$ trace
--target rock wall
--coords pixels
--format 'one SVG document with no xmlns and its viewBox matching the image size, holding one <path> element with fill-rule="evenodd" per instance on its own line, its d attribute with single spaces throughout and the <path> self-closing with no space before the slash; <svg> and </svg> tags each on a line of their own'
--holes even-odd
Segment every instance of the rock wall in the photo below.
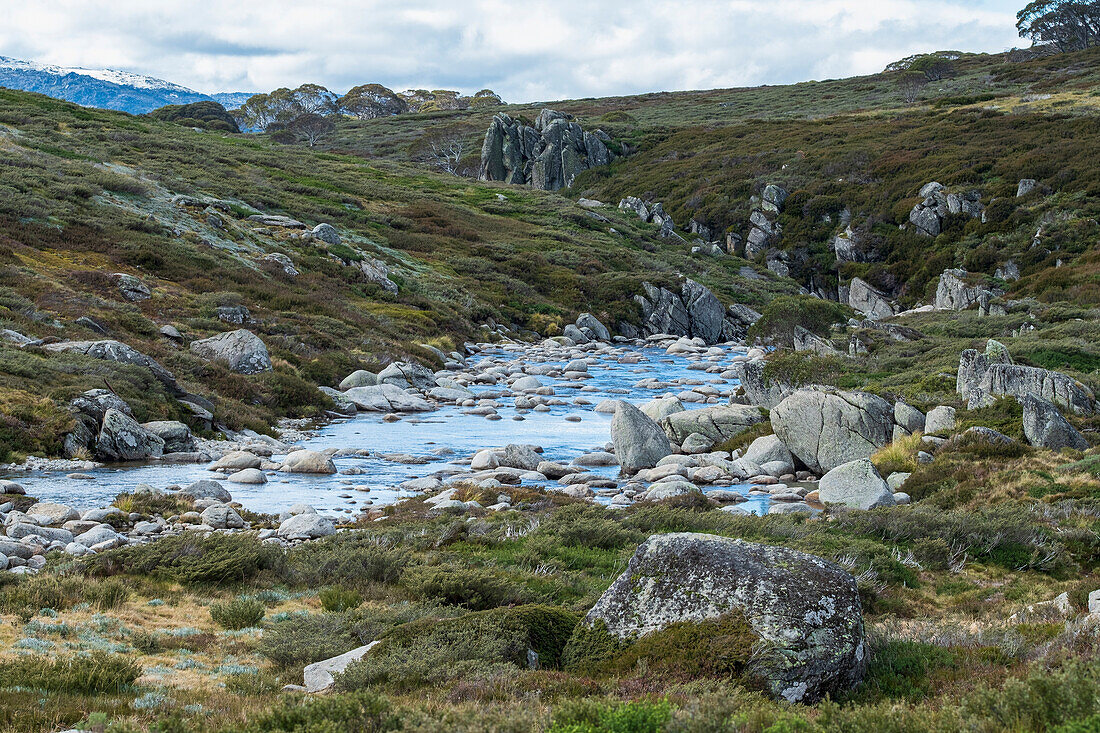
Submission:
<svg viewBox="0 0 1100 733">
<path fill-rule="evenodd" d="M 611 138 L 601 130 L 590 132 L 583 130 L 571 115 L 544 108 L 531 127 L 505 114 L 496 115 L 488 128 L 483 145 L 479 181 L 498 181 L 552 191 L 571 186 L 576 174 L 588 169 L 609 164 L 614 156 L 607 146 Z"/>
</svg>

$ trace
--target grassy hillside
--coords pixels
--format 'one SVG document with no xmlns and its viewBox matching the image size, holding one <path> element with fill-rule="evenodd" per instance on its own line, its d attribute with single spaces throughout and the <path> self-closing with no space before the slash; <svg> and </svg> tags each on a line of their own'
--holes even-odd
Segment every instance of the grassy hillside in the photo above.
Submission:
<svg viewBox="0 0 1100 733">
<path fill-rule="evenodd" d="M 90 316 L 116 338 L 160 360 L 189 390 L 219 399 L 219 417 L 233 427 L 263 427 L 279 414 L 312 414 L 324 401 L 312 385 L 333 385 L 354 368 L 376 366 L 402 355 L 435 358 L 417 344 L 428 342 L 450 349 L 465 339 L 487 336 L 478 328 L 489 319 L 516 328 L 550 332 L 586 309 L 610 321 L 637 318 L 630 298 L 643 280 L 672 281 L 680 272 L 712 286 L 725 299 L 760 304 L 773 292 L 791 292 L 793 282 L 743 280 L 735 274 L 745 261 L 697 257 L 654 236 L 651 229 L 611 209 L 596 217 L 562 196 L 477 183 L 394 162 L 366 162 L 358 156 L 277 145 L 258 137 L 198 132 L 149 119 L 86 109 L 25 92 L 0 91 L 0 326 L 37 338 L 104 339 L 76 320 Z M 103 386 L 105 365 L 80 358 L 4 349 L 0 351 L 0 387 L 9 421 L 0 427 L 0 442 L 17 451 L 55 451 L 63 415 L 56 407 L 81 390 Z M 173 323 L 189 340 L 236 327 L 216 320 L 217 307 L 246 306 L 277 365 L 273 374 L 248 379 L 199 360 L 160 336 L 159 326 Z M 140 370 L 112 370 L 111 386 L 135 406 L 140 419 L 178 417 L 172 403 Z M 333 247 L 295 237 L 296 230 L 260 226 L 246 217 L 258 213 L 286 214 L 311 226 L 326 221 L 339 229 L 343 243 Z M 119 271 L 138 276 L 153 290 L 151 300 L 127 303 L 108 276 Z M 399 288 L 396 296 L 370 282 L 356 265 L 366 257 L 384 261 Z M 287 254 L 301 274 L 292 278 L 263 255 Z"/>
</svg>

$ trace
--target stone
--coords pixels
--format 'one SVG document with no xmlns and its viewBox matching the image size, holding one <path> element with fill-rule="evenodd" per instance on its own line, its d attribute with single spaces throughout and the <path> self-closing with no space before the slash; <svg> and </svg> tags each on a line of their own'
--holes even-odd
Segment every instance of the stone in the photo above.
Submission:
<svg viewBox="0 0 1100 733">
<path fill-rule="evenodd" d="M 763 359 L 754 359 L 733 365 L 737 375 L 747 404 L 761 407 L 770 410 L 799 389 L 796 385 L 766 375 L 767 361 Z"/>
<path fill-rule="evenodd" d="M 245 525 L 243 520 L 237 512 L 231 507 L 225 504 L 216 504 L 205 509 L 200 515 L 202 523 L 214 528 L 215 529 L 234 529 L 243 528 Z"/>
<path fill-rule="evenodd" d="M 983 302 L 985 303 L 983 315 L 988 315 L 989 300 L 999 294 L 991 290 L 977 286 L 967 285 L 966 280 L 968 274 L 965 270 L 957 269 L 948 269 L 941 274 L 938 284 L 934 304 L 936 310 L 966 310 L 977 305 L 981 311 Z"/>
<path fill-rule="evenodd" d="M 308 665 L 303 669 L 304 689 L 310 693 L 318 693 L 331 689 L 335 684 L 335 675 L 344 672 L 351 663 L 359 660 L 381 641 L 374 641 L 343 654 Z"/>
<path fill-rule="evenodd" d="M 769 184 L 765 188 L 762 194 L 762 209 L 779 214 L 790 194 L 782 187 L 775 184 Z"/>
<path fill-rule="evenodd" d="M 288 255 L 277 252 L 265 254 L 261 259 L 264 262 L 269 262 L 282 269 L 283 273 L 289 277 L 293 278 L 299 276 L 300 272 L 294 265 L 293 261 Z"/>
<path fill-rule="evenodd" d="M 280 470 L 292 473 L 319 474 L 335 474 L 337 470 L 331 458 L 323 453 L 311 450 L 297 450 L 288 454 L 284 459 Z"/>
<path fill-rule="evenodd" d="M 145 429 L 128 414 L 113 408 L 106 411 L 95 444 L 96 456 L 102 461 L 139 461 L 164 455 L 165 441 L 157 435 Z"/>
<path fill-rule="evenodd" d="M 115 273 L 109 276 L 111 280 L 115 285 L 124 299 L 133 302 L 139 302 L 151 298 L 151 292 L 148 286 L 138 278 L 132 275 L 124 273 Z"/>
<path fill-rule="evenodd" d="M 895 403 L 894 408 L 894 422 L 908 433 L 925 432 L 926 418 L 924 414 L 914 407 L 900 401 Z"/>
<path fill-rule="evenodd" d="M 638 408 L 646 415 L 656 421 L 675 413 L 682 412 L 686 409 L 680 400 L 674 396 L 660 398 L 653 400 L 642 405 Z"/>
<path fill-rule="evenodd" d="M 1025 437 L 1031 445 L 1059 451 L 1065 448 L 1081 451 L 1089 450 L 1090 445 L 1082 434 L 1068 422 L 1055 405 L 1041 398 L 1030 395 L 1026 395 L 1019 399 L 1023 407 L 1023 429 Z"/>
<path fill-rule="evenodd" d="M 69 531 L 61 528 L 45 527 L 25 522 L 16 522 L 7 526 L 6 533 L 9 538 L 18 539 L 32 536 L 37 536 L 48 542 L 58 541 L 64 545 L 74 541 L 74 535 Z M 0 551 L 10 557 L 16 553 L 5 553 L 2 547 Z"/>
<path fill-rule="evenodd" d="M 630 475 L 642 469 L 654 467 L 659 460 L 672 453 L 669 438 L 659 425 L 629 402 L 621 401 L 611 421 L 611 434 L 617 456 L 623 473 Z"/>
<path fill-rule="evenodd" d="M 335 528 L 331 521 L 315 513 L 301 513 L 287 518 L 280 523 L 277 532 L 277 536 L 288 540 L 305 540 L 314 539 L 335 534 Z"/>
<path fill-rule="evenodd" d="M 311 234 L 313 238 L 330 245 L 340 245 L 342 241 L 335 227 L 327 223 L 320 223 L 312 229 Z"/>
<path fill-rule="evenodd" d="M 17 483 L 6 479 L 0 479 L 0 495 L 25 495 L 26 493 L 24 487 Z"/>
<path fill-rule="evenodd" d="M 205 479 L 193 483 L 178 492 L 179 496 L 195 501 L 206 499 L 211 499 L 223 503 L 229 503 L 232 499 L 230 493 L 218 482 L 213 480 Z"/>
<path fill-rule="evenodd" d="M 378 384 L 383 385 L 387 384 L 397 386 L 403 389 L 411 387 L 422 392 L 426 392 L 438 386 L 438 382 L 433 372 L 425 366 L 412 362 L 393 362 L 385 367 L 378 375 Z"/>
<path fill-rule="evenodd" d="M 899 309 L 885 293 L 873 287 L 861 279 L 857 277 L 850 282 L 848 303 L 853 309 L 862 314 L 868 319 L 873 321 L 891 317 L 897 313 Z"/>
<path fill-rule="evenodd" d="M 105 542 L 117 542 L 122 536 L 111 526 L 107 524 L 100 524 L 74 537 L 74 542 L 89 548 Z"/>
<path fill-rule="evenodd" d="M 868 457 L 891 442 L 893 433 L 893 406 L 878 396 L 860 392 L 846 392 L 823 388 L 800 390 L 783 400 L 770 413 L 775 434 L 791 452 L 812 471 L 821 474 L 855 459 Z"/>
<path fill-rule="evenodd" d="M 389 413 L 412 412 L 421 412 L 435 410 L 434 406 L 420 395 L 411 394 L 393 384 L 381 384 L 373 386 L 355 387 L 345 391 L 344 395 L 356 405 L 359 410 L 368 411 L 377 411 Z"/>
<path fill-rule="evenodd" d="M 55 352 L 75 352 L 96 359 L 134 365 L 146 368 L 173 394 L 179 395 L 184 393 L 170 372 L 153 359 L 125 344 L 114 340 L 104 340 L 102 341 L 70 341 L 44 345 L 44 349 Z"/>
<path fill-rule="evenodd" d="M 253 453 L 248 451 L 233 451 L 224 455 L 213 463 L 208 469 L 212 471 L 231 470 L 238 470 L 250 468 L 259 468 L 262 462 L 260 457 Z"/>
<path fill-rule="evenodd" d="M 930 435 L 936 435 L 953 432 L 956 425 L 956 412 L 955 408 L 948 406 L 938 406 L 929 411 L 926 416 L 924 432 Z"/>
<path fill-rule="evenodd" d="M 891 491 L 897 492 L 901 488 L 911 475 L 911 473 L 905 472 L 893 472 L 887 477 L 886 482 Z"/>
<path fill-rule="evenodd" d="M 140 424 L 144 429 L 161 438 L 164 443 L 163 451 L 166 453 L 195 451 L 196 447 L 190 428 L 184 423 L 177 421 L 154 421 Z"/>
<path fill-rule="evenodd" d="M 1021 179 L 1018 184 L 1016 196 L 1017 198 L 1021 198 L 1040 188 L 1040 185 L 1038 181 L 1034 179 Z"/>
<path fill-rule="evenodd" d="M 827 472 L 820 480 L 818 488 L 820 502 L 826 504 L 840 504 L 854 509 L 867 510 L 882 507 L 894 506 L 893 491 L 869 459 L 862 458 L 843 464 Z"/>
<path fill-rule="evenodd" d="M 582 623 L 590 627 L 600 621 L 611 635 L 627 640 L 657 631 L 674 623 L 706 620 L 740 612 L 768 651 L 757 656 L 754 666 L 774 696 L 790 702 L 813 703 L 828 695 L 836 696 L 860 682 L 868 662 L 859 595 L 854 578 L 834 563 L 799 551 L 704 534 L 679 533 L 652 536 L 638 548 L 625 570 L 589 611 Z"/>
<path fill-rule="evenodd" d="M 80 514 L 70 506 L 51 502 L 38 502 L 26 509 L 25 513 L 30 516 L 35 517 L 39 524 L 50 526 L 63 524 L 70 521 L 80 519 Z"/>
<path fill-rule="evenodd" d="M 736 436 L 765 419 L 759 408 L 746 405 L 721 405 L 695 410 L 689 410 L 673 413 L 661 419 L 658 423 L 673 443 L 680 444 L 692 433 L 700 434 L 711 440 L 713 444 L 720 443 Z"/>
<path fill-rule="evenodd" d="M 691 433 L 682 441 L 681 450 L 687 454 L 698 454 L 707 452 L 711 450 L 715 444 L 714 440 L 707 436 L 699 433 Z"/>
<path fill-rule="evenodd" d="M 357 370 L 340 382 L 339 387 L 340 391 L 346 391 L 354 387 L 373 386 L 378 385 L 378 376 L 371 372 L 364 370 Z"/>
<path fill-rule="evenodd" d="M 576 326 L 581 329 L 589 329 L 593 334 L 596 340 L 604 342 L 611 341 L 610 332 L 596 317 L 589 313 L 582 313 L 577 319 Z"/>
<path fill-rule="evenodd" d="M 231 474 L 225 480 L 234 483 L 258 485 L 267 483 L 267 479 L 263 472 L 256 468 L 246 468 Z"/>
<path fill-rule="evenodd" d="M 189 350 L 204 360 L 224 362 L 234 372 L 249 375 L 271 370 L 272 367 L 267 349 L 261 339 L 247 329 L 240 329 L 190 343 Z"/>
<path fill-rule="evenodd" d="M 792 472 L 794 467 L 794 459 L 791 453 L 778 437 L 774 435 L 769 435 L 758 438 L 752 442 L 746 450 L 742 458 L 761 466 L 771 462 L 781 462 L 791 467 Z"/>
<path fill-rule="evenodd" d="M 528 126 L 506 114 L 498 114 L 491 121 L 482 145 L 479 181 L 498 181 L 552 191 L 571 186 L 576 175 L 587 169 L 607 165 L 615 157 L 605 144 L 611 140 L 601 130 L 587 131 L 569 115 L 544 108 L 540 113 L 533 126 Z"/>
<path fill-rule="evenodd" d="M 992 404 L 997 397 L 1011 396 L 1020 399 L 1027 396 L 1040 398 L 1079 415 L 1089 415 L 1095 411 L 1095 397 L 1089 388 L 1066 374 L 1051 370 L 1014 364 L 994 363 L 987 366 L 976 387 L 969 387 L 967 393 L 968 408 L 972 409 Z M 967 384 L 972 385 L 982 361 L 973 360 Z M 964 367 L 963 363 L 967 358 L 965 351 L 960 364 L 960 376 Z"/>
</svg>

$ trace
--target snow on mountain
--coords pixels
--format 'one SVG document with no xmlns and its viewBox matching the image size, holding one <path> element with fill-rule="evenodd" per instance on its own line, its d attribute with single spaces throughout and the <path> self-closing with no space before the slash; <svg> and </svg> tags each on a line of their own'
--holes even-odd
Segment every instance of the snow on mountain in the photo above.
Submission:
<svg viewBox="0 0 1100 733">
<path fill-rule="evenodd" d="M 110 69 L 91 69 L 50 65 L 0 56 L 0 86 L 39 93 L 87 106 L 112 109 L 139 114 L 170 104 L 183 104 L 214 99 L 224 104 L 219 97 L 234 101 L 249 96 L 242 93 L 230 93 L 222 95 L 206 95 L 183 86 L 150 76 Z"/>
</svg>

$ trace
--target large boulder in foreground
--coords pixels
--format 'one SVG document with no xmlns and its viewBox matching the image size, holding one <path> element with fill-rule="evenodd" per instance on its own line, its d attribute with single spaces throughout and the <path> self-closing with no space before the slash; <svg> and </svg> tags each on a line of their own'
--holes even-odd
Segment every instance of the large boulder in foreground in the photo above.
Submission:
<svg viewBox="0 0 1100 733">
<path fill-rule="evenodd" d="M 861 607 L 855 579 L 834 563 L 794 550 L 704 534 L 678 533 L 652 536 L 637 549 L 626 570 L 601 597 L 582 622 L 583 627 L 603 626 L 610 635 L 626 640 L 657 632 L 677 622 L 698 622 L 740 612 L 761 642 L 752 662 L 752 672 L 766 681 L 773 694 L 791 702 L 811 703 L 849 689 L 861 681 L 867 662 Z"/>
<path fill-rule="evenodd" d="M 271 370 L 272 366 L 266 346 L 256 335 L 245 329 L 239 329 L 209 338 L 195 341 L 190 344 L 190 351 L 200 357 L 209 361 L 220 361 L 226 363 L 231 371 L 243 374 L 254 374 Z"/>
<path fill-rule="evenodd" d="M 857 459 L 832 469 L 821 478 L 818 486 L 819 500 L 825 504 L 840 504 L 853 509 L 866 510 L 882 507 L 890 507 L 896 504 L 892 490 L 869 459 Z"/>
<path fill-rule="evenodd" d="M 775 434 L 791 452 L 813 471 L 823 473 L 856 459 L 868 457 L 891 442 L 894 428 L 893 405 L 880 397 L 862 392 L 846 392 L 819 388 L 799 391 L 780 402 L 770 413 Z"/>
<path fill-rule="evenodd" d="M 675 412 L 660 419 L 659 424 L 671 441 L 682 445 L 688 436 L 694 434 L 701 434 L 710 440 L 713 445 L 734 437 L 750 427 L 764 420 L 762 413 L 757 407 L 742 405 L 721 405 L 695 410 Z"/>
<path fill-rule="evenodd" d="M 1068 422 L 1055 405 L 1041 398 L 1028 395 L 1020 399 L 1023 409 L 1023 430 L 1026 438 L 1031 445 L 1058 451 L 1067 448 L 1084 451 L 1090 447 L 1088 442 L 1079 431 Z"/>
<path fill-rule="evenodd" d="M 642 469 L 654 467 L 658 461 L 672 453 L 671 447 L 668 437 L 659 425 L 631 403 L 620 401 L 611 424 L 611 434 L 617 456 L 623 473 L 630 475 Z"/>
</svg>

